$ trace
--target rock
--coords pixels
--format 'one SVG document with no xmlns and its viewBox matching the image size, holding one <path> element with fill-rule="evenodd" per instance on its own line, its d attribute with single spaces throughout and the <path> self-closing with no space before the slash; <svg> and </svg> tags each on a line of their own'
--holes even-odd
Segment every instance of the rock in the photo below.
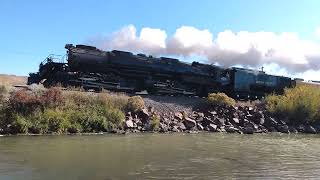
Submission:
<svg viewBox="0 0 320 180">
<path fill-rule="evenodd" d="M 305 133 L 314 134 L 318 133 L 317 132 L 315 128 L 313 126 L 309 125 L 307 127 L 306 125 Z"/>
<path fill-rule="evenodd" d="M 197 122 L 201 122 L 205 119 L 202 117 L 197 117 L 196 120 Z"/>
<path fill-rule="evenodd" d="M 232 126 L 227 126 L 224 128 L 226 132 L 231 133 L 236 133 L 234 132 L 241 133 L 241 131 L 239 129 Z"/>
<path fill-rule="evenodd" d="M 204 127 L 199 123 L 197 123 L 197 129 L 201 131 L 205 130 L 204 129 Z"/>
<path fill-rule="evenodd" d="M 289 127 L 286 125 L 279 125 L 277 128 L 279 132 L 284 133 L 289 133 L 290 131 L 289 132 Z"/>
<path fill-rule="evenodd" d="M 160 128 L 159 132 L 164 133 L 169 131 L 169 129 L 167 125 L 162 123 L 160 123 Z"/>
<path fill-rule="evenodd" d="M 197 115 L 199 118 L 203 118 L 204 117 L 204 113 L 198 112 L 197 111 Z"/>
<path fill-rule="evenodd" d="M 183 120 L 183 114 L 181 112 L 177 112 L 174 114 L 174 118 L 180 121 Z"/>
<path fill-rule="evenodd" d="M 296 128 L 298 131 L 299 132 L 305 132 L 306 131 L 306 127 L 302 124 L 300 125 Z"/>
<path fill-rule="evenodd" d="M 209 127 L 209 131 L 214 132 L 218 131 L 217 130 L 217 125 L 213 124 L 209 124 L 208 129 Z"/>
<path fill-rule="evenodd" d="M 257 122 L 261 125 L 263 125 L 265 121 L 266 120 L 262 117 L 261 117 L 259 122 Z"/>
<path fill-rule="evenodd" d="M 237 124 L 239 124 L 239 119 L 237 118 L 233 118 L 232 121 Z"/>
<path fill-rule="evenodd" d="M 294 134 L 298 133 L 298 130 L 293 126 L 289 126 L 289 131 L 290 133 L 294 133 Z"/>
<path fill-rule="evenodd" d="M 217 118 L 217 122 L 218 122 L 220 126 L 224 126 L 225 125 L 225 121 L 227 121 L 223 118 Z"/>
<path fill-rule="evenodd" d="M 145 108 L 144 108 L 140 111 L 139 116 L 141 120 L 144 124 L 148 122 L 149 120 L 149 114 L 147 109 Z"/>
<path fill-rule="evenodd" d="M 271 132 L 278 132 L 276 128 L 272 126 L 268 128 L 268 131 Z"/>
<path fill-rule="evenodd" d="M 264 126 L 268 128 L 269 130 L 272 126 L 273 128 L 277 127 L 278 123 L 274 118 L 269 117 L 265 117 L 264 124 Z"/>
<path fill-rule="evenodd" d="M 196 127 L 197 124 L 196 121 L 190 118 L 186 117 L 186 119 L 185 117 L 183 122 L 187 130 L 188 129 L 189 130 L 195 127 Z"/>
<path fill-rule="evenodd" d="M 125 127 L 128 128 L 134 128 L 134 124 L 132 120 L 127 120 L 125 123 Z"/>
<path fill-rule="evenodd" d="M 130 111 L 126 113 L 126 116 L 132 116 L 132 113 Z"/>
<path fill-rule="evenodd" d="M 175 132 L 180 132 L 180 129 L 179 131 L 178 126 L 173 126 L 172 130 L 170 131 Z"/>
<path fill-rule="evenodd" d="M 243 127 L 242 132 L 245 134 L 253 134 L 254 132 L 254 128 L 249 126 L 245 126 L 247 127 Z"/>
<path fill-rule="evenodd" d="M 178 125 L 178 129 L 182 131 L 185 131 L 187 129 L 185 125 L 183 124 L 185 123 L 179 123 Z"/>
<path fill-rule="evenodd" d="M 215 111 L 209 111 L 208 113 L 212 116 L 218 115 L 217 114 L 217 112 Z"/>
<path fill-rule="evenodd" d="M 214 122 L 210 119 L 206 117 L 205 117 L 202 122 L 202 125 L 205 127 L 211 125 L 209 124 L 214 124 Z"/>
<path fill-rule="evenodd" d="M 155 112 L 154 107 L 150 106 L 149 105 L 148 110 L 151 114 Z"/>
</svg>

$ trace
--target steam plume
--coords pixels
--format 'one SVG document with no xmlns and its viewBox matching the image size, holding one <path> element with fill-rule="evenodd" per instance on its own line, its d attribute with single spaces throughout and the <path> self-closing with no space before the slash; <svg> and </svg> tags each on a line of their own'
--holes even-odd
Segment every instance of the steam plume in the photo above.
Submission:
<svg viewBox="0 0 320 180">
<path fill-rule="evenodd" d="M 104 50 L 118 49 L 161 56 L 165 55 L 170 56 L 182 56 L 189 60 L 192 57 L 203 57 L 207 63 L 215 63 L 226 67 L 238 65 L 255 68 L 265 66 L 266 70 L 276 74 L 301 76 L 313 79 L 312 76 L 316 75 L 320 75 L 320 43 L 313 41 L 301 39 L 298 34 L 290 32 L 285 32 L 278 34 L 271 32 L 263 32 L 265 31 L 255 32 L 241 31 L 236 33 L 228 30 L 218 33 L 215 37 L 209 30 L 205 29 L 201 30 L 190 26 L 183 26 L 177 29 L 173 35 L 169 37 L 164 30 L 146 27 L 141 29 L 139 35 L 137 35 L 137 30 L 134 25 L 129 25 L 113 33 L 105 36 L 98 36 L 88 39 L 86 43 L 97 47 Z M 315 36 L 319 35 L 320 29 L 315 31 Z M 198 59 L 191 59 L 196 61 Z"/>
</svg>

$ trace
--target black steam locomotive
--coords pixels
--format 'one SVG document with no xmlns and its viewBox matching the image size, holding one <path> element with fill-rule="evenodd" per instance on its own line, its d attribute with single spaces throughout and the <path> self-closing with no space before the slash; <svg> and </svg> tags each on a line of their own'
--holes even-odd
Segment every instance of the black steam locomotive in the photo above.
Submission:
<svg viewBox="0 0 320 180">
<path fill-rule="evenodd" d="M 67 62 L 57 61 L 52 55 L 39 65 L 39 72 L 35 73 L 30 73 L 28 80 L 28 84 L 41 83 L 46 87 L 60 85 L 66 87 L 70 86 L 79 87 L 89 90 L 101 91 L 103 89 L 133 93 L 142 92 L 150 94 L 192 95 L 199 96 L 205 96 L 211 92 L 223 92 L 235 98 L 256 99 L 262 98 L 266 94 L 274 92 L 281 94 L 286 87 L 294 87 L 296 82 L 287 77 L 269 75 L 262 71 L 257 71 L 241 68 L 222 68 L 222 67 L 194 62 L 190 64 L 182 62 L 177 59 L 164 57 L 154 57 L 143 54 L 133 54 L 129 52 L 115 50 L 111 51 L 103 51 L 91 46 L 66 44 L 65 48 L 67 49 Z"/>
</svg>

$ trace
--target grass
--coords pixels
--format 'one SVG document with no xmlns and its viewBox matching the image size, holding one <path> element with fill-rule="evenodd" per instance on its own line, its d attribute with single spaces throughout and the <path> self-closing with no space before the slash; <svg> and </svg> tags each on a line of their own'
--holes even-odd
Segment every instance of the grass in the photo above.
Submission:
<svg viewBox="0 0 320 180">
<path fill-rule="evenodd" d="M 125 112 L 133 109 L 137 111 L 145 106 L 143 100 L 140 96 L 129 97 L 123 94 L 95 93 L 72 91 L 62 91 L 57 88 L 44 89 L 40 88 L 36 88 L 31 91 L 23 90 L 12 91 L 9 95 L 7 91 L 8 99 L 0 102 L 0 129 L 2 129 L 2 133 L 14 134 L 19 133 L 34 133 L 39 134 L 54 133 L 58 134 L 69 133 L 109 132 L 114 130 L 123 128 L 125 117 Z M 0 93 L 2 92 L 0 86 Z"/>
<path fill-rule="evenodd" d="M 312 123 L 320 120 L 320 89 L 316 86 L 302 85 L 289 89 L 285 89 L 284 95 L 270 95 L 266 97 L 266 101 L 267 109 L 270 113 L 279 118 L 287 121 L 292 124 Z"/>
</svg>

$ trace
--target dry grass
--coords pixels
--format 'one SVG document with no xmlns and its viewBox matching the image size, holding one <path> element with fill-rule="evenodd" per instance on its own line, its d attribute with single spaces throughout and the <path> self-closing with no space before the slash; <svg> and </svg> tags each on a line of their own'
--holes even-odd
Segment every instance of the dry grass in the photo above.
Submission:
<svg viewBox="0 0 320 180">
<path fill-rule="evenodd" d="M 13 86 L 18 85 L 26 85 L 27 83 L 27 77 L 25 76 L 20 76 L 10 75 L 0 74 L 0 85 L 9 85 Z"/>
</svg>

